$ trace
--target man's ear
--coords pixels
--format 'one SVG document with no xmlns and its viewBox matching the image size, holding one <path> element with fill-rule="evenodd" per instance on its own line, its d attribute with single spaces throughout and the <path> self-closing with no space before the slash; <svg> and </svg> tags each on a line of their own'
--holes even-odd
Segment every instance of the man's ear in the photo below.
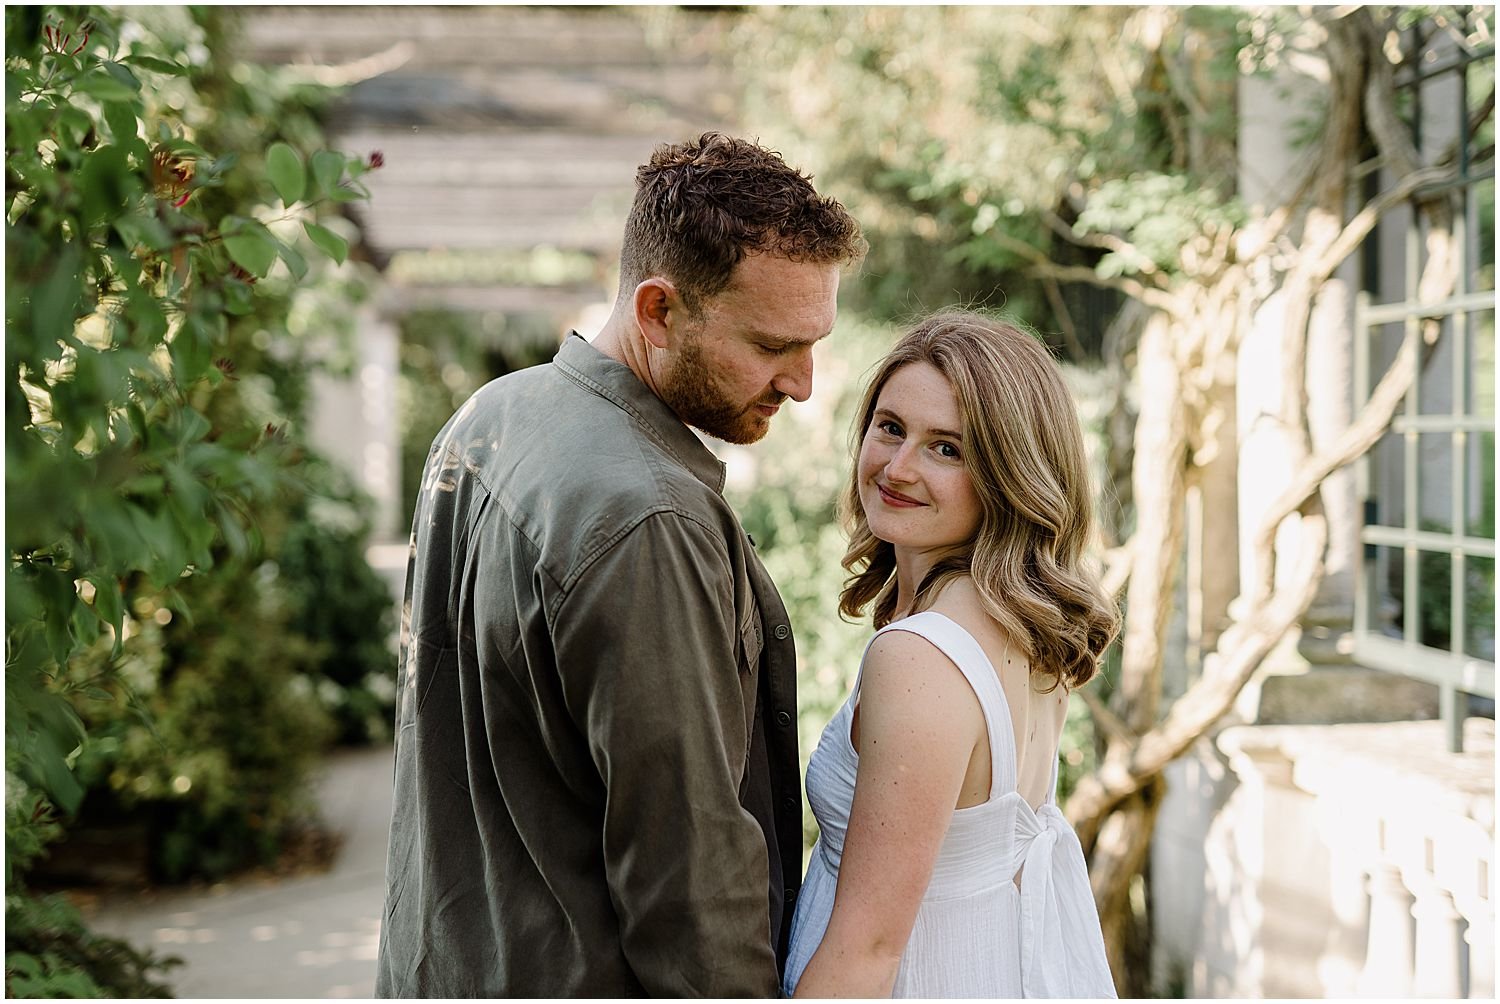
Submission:
<svg viewBox="0 0 1500 1004">
<path fill-rule="evenodd" d="M 633 303 L 635 321 L 646 340 L 654 347 L 663 349 L 668 348 L 671 328 L 680 318 L 672 316 L 683 311 L 682 303 L 673 284 L 662 277 L 651 277 L 641 282 L 635 289 Z"/>
</svg>

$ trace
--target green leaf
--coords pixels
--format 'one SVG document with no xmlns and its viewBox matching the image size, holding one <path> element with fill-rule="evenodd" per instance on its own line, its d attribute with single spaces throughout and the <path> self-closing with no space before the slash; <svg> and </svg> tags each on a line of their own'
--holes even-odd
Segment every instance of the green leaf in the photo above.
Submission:
<svg viewBox="0 0 1500 1004">
<path fill-rule="evenodd" d="M 269 149 L 266 159 L 267 171 L 271 182 L 285 206 L 290 206 L 302 198 L 306 188 L 306 171 L 300 155 L 287 144 L 278 142 Z"/>
<path fill-rule="evenodd" d="M 152 250 L 161 251 L 170 248 L 173 244 L 172 236 L 163 223 L 154 215 L 132 215 L 119 217 L 114 222 L 114 227 L 128 246 L 144 245 Z"/>
<path fill-rule="evenodd" d="M 76 90 L 95 98 L 102 102 L 123 101 L 131 101 L 138 98 L 139 82 L 133 87 L 105 69 L 96 69 L 77 79 L 73 84 Z"/>
<path fill-rule="evenodd" d="M 225 308 L 231 315 L 242 316 L 252 313 L 255 308 L 253 289 L 250 285 L 238 279 L 231 277 L 224 280 L 223 291 L 225 299 Z"/>
<path fill-rule="evenodd" d="M 277 241 L 279 255 L 286 264 L 296 280 L 300 281 L 306 276 L 308 268 L 305 258 L 293 248 L 283 242 Z"/>
<path fill-rule="evenodd" d="M 81 259 L 75 247 L 69 244 L 58 255 L 50 275 L 33 294 L 31 299 L 33 335 L 45 344 L 71 336 L 76 318 L 81 294 Z"/>
<path fill-rule="evenodd" d="M 204 148 L 186 139 L 178 137 L 170 137 L 162 141 L 163 146 L 175 153 L 197 160 L 207 161 L 212 159 L 211 154 Z"/>
<path fill-rule="evenodd" d="M 348 252 L 348 244 L 346 240 L 332 231 L 315 223 L 304 221 L 303 227 L 308 237 L 313 243 L 318 248 L 340 265 L 346 260 Z"/>
<path fill-rule="evenodd" d="M 265 278 L 276 259 L 278 251 L 276 244 L 263 233 L 251 229 L 223 237 L 224 244 L 232 260 L 258 278 Z"/>
<path fill-rule="evenodd" d="M 185 386 L 197 380 L 211 364 L 211 347 L 209 339 L 196 323 L 190 321 L 180 326 L 170 343 L 170 351 L 176 378 L 179 384 Z"/>
<path fill-rule="evenodd" d="M 146 55 L 134 55 L 126 56 L 123 61 L 140 68 L 154 72 L 178 76 L 187 76 L 191 71 L 191 67 L 155 57 Z"/>
<path fill-rule="evenodd" d="M 341 154 L 333 151 L 323 150 L 315 153 L 312 158 L 312 172 L 317 187 L 322 193 L 331 197 L 343 175 L 345 164 L 345 157 Z"/>
<path fill-rule="evenodd" d="M 141 88 L 140 81 L 128 67 L 118 62 L 106 61 L 101 64 L 103 68 L 114 80 L 127 87 L 133 92 L 139 92 Z"/>
<path fill-rule="evenodd" d="M 59 125 L 66 128 L 72 135 L 75 142 L 81 141 L 94 127 L 94 120 L 90 115 L 79 108 L 69 106 L 59 111 L 58 116 Z"/>
<path fill-rule="evenodd" d="M 103 622 L 111 626 L 115 633 L 115 647 L 117 654 L 122 640 L 122 628 L 124 612 L 124 602 L 119 581 L 112 576 L 100 573 L 95 573 L 87 578 L 95 587 L 93 607 L 96 614 Z"/>
<path fill-rule="evenodd" d="M 104 116 L 115 142 L 123 147 L 138 142 L 139 122 L 133 104 L 123 101 L 110 101 L 104 103 Z"/>
<path fill-rule="evenodd" d="M 180 425 L 179 434 L 179 441 L 184 444 L 201 440 L 212 428 L 210 420 L 201 413 L 190 407 L 186 407 L 179 414 Z M 174 481 L 174 486 L 178 492 L 185 491 L 185 486 L 191 484 L 196 487 L 189 479 L 179 484 Z M 168 473 L 176 473 L 175 465 Z"/>
</svg>

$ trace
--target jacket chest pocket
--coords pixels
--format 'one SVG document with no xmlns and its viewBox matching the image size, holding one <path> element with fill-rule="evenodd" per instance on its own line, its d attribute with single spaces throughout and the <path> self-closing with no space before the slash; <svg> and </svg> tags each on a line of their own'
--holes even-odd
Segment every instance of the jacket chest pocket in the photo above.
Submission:
<svg viewBox="0 0 1500 1004">
<path fill-rule="evenodd" d="M 760 713 L 759 700 L 760 664 L 764 646 L 763 629 L 758 609 L 752 607 L 746 620 L 740 625 L 737 658 L 738 675 L 744 712 L 745 734 L 744 766 L 742 770 L 742 789 L 747 778 L 751 750 Z"/>
</svg>

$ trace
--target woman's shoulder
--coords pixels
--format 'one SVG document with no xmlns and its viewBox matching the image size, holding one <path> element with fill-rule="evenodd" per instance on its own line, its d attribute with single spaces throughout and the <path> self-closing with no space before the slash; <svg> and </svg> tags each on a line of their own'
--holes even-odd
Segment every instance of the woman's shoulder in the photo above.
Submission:
<svg viewBox="0 0 1500 1004">
<path fill-rule="evenodd" d="M 950 730 L 955 740 L 983 726 L 982 710 L 965 674 L 947 651 L 931 638 L 897 621 L 878 634 L 868 649 L 861 672 L 858 702 L 859 730 L 862 735 L 870 731 L 895 736 L 887 730 L 930 727 Z"/>
<path fill-rule="evenodd" d="M 972 577 L 968 575 L 958 575 L 949 580 L 935 597 L 928 609 L 956 623 L 978 642 L 987 653 L 1019 651 L 1019 647 L 990 612 Z"/>
</svg>

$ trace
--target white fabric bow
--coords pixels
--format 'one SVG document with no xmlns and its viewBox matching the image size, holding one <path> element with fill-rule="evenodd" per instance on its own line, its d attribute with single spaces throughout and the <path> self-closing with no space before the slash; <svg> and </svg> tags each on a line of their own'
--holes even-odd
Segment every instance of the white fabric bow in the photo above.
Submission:
<svg viewBox="0 0 1500 1004">
<path fill-rule="evenodd" d="M 1029 836 L 1021 876 L 1021 962 L 1023 994 L 1028 998 L 1116 998 L 1082 850 L 1076 835 L 1056 806 L 1046 802 L 1035 814 L 1020 812 L 1022 826 L 1034 818 L 1039 828 Z"/>
</svg>

